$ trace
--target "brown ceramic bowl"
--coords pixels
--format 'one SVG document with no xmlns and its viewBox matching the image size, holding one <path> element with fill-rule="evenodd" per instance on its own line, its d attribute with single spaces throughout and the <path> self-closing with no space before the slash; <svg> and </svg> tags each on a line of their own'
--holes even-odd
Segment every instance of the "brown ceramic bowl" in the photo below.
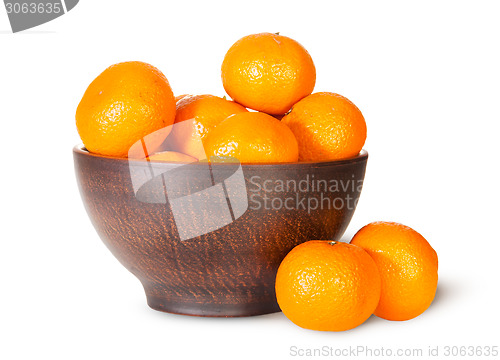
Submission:
<svg viewBox="0 0 500 360">
<path fill-rule="evenodd" d="M 276 164 L 198 164 L 161 163 L 105 157 L 92 154 L 79 145 L 74 149 L 75 170 L 82 198 L 89 216 L 100 237 L 118 260 L 142 282 L 149 306 L 157 310 L 174 313 L 205 316 L 251 316 L 279 311 L 274 288 L 276 272 L 281 261 L 294 246 L 312 239 L 339 239 L 349 224 L 359 197 L 364 177 L 368 155 L 364 150 L 356 157 L 340 161 Z"/>
</svg>

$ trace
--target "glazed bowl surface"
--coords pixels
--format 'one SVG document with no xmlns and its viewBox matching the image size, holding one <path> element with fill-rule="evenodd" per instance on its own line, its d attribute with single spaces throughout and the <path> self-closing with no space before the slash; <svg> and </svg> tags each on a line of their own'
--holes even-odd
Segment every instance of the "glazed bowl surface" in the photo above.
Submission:
<svg viewBox="0 0 500 360">
<path fill-rule="evenodd" d="M 180 314 L 207 316 L 251 316 L 279 311 L 274 288 L 275 276 L 281 261 L 294 246 L 312 239 L 340 239 L 351 220 L 361 192 L 368 155 L 365 150 L 353 158 L 337 161 L 309 163 L 253 164 L 199 162 L 187 164 L 113 158 L 91 154 L 81 145 L 73 149 L 76 176 L 82 199 L 88 214 L 99 236 L 116 258 L 142 282 L 150 308 Z"/>
</svg>

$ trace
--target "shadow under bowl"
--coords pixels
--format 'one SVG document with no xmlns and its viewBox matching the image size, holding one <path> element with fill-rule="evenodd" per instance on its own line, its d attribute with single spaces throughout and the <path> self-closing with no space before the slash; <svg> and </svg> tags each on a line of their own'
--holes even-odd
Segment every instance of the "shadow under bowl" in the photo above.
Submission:
<svg viewBox="0 0 500 360">
<path fill-rule="evenodd" d="M 84 205 L 91 220 L 101 239 L 119 261 L 142 282 L 150 308 L 166 312 L 190 315 L 227 317 L 259 315 L 279 311 L 274 288 L 276 272 L 282 260 L 293 247 L 308 240 L 318 239 L 339 240 L 350 222 L 361 192 L 368 155 L 364 150 L 356 157 L 338 161 L 307 163 L 257 164 L 198 163 L 182 164 L 106 157 L 89 153 L 82 145 L 73 148 L 76 176 Z"/>
</svg>

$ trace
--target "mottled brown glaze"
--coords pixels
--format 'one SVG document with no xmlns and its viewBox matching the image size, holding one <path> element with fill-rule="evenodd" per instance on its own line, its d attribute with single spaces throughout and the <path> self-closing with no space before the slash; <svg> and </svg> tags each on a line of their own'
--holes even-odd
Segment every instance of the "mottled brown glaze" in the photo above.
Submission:
<svg viewBox="0 0 500 360">
<path fill-rule="evenodd" d="M 280 311 L 276 301 L 274 287 L 276 272 L 281 261 L 294 246 L 311 239 L 340 239 L 350 221 L 355 207 L 326 206 L 309 212 L 296 203 L 287 209 L 264 209 L 262 199 L 265 194 L 269 199 L 297 197 L 324 197 L 358 200 L 361 189 L 358 182 L 363 180 L 368 156 L 364 151 L 355 158 L 333 162 L 280 164 L 257 164 L 241 165 L 248 190 L 248 209 L 243 215 L 230 224 L 212 232 L 184 241 L 180 240 L 169 203 L 148 203 L 148 196 L 153 198 L 164 190 L 152 181 L 136 193 L 133 188 L 129 166 L 147 166 L 147 162 L 106 157 L 90 154 L 80 145 L 74 148 L 75 169 L 80 192 L 88 214 L 102 240 L 118 260 L 143 283 L 149 306 L 160 311 L 191 315 L 228 317 L 257 315 Z M 357 185 L 337 191 L 295 191 L 291 189 L 281 191 L 275 186 L 278 180 L 310 183 L 316 180 L 354 181 Z M 203 164 L 192 164 L 176 171 L 168 181 L 183 183 L 192 188 L 202 187 L 200 173 Z M 175 166 L 169 162 L 154 165 L 168 171 Z M 228 164 L 213 164 L 222 175 Z"/>
</svg>

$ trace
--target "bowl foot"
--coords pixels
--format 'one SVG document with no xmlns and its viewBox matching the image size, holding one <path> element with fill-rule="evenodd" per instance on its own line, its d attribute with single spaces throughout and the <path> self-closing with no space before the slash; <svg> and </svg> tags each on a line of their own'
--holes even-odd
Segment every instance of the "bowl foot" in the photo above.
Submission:
<svg viewBox="0 0 500 360">
<path fill-rule="evenodd" d="M 173 302 L 167 299 L 163 299 L 149 295 L 147 298 L 148 305 L 153 309 L 158 311 L 184 315 L 208 317 L 241 317 L 261 315 L 278 312 L 280 311 L 280 309 L 276 302 L 260 303 L 244 303 L 232 304 L 210 303 Z"/>
</svg>

